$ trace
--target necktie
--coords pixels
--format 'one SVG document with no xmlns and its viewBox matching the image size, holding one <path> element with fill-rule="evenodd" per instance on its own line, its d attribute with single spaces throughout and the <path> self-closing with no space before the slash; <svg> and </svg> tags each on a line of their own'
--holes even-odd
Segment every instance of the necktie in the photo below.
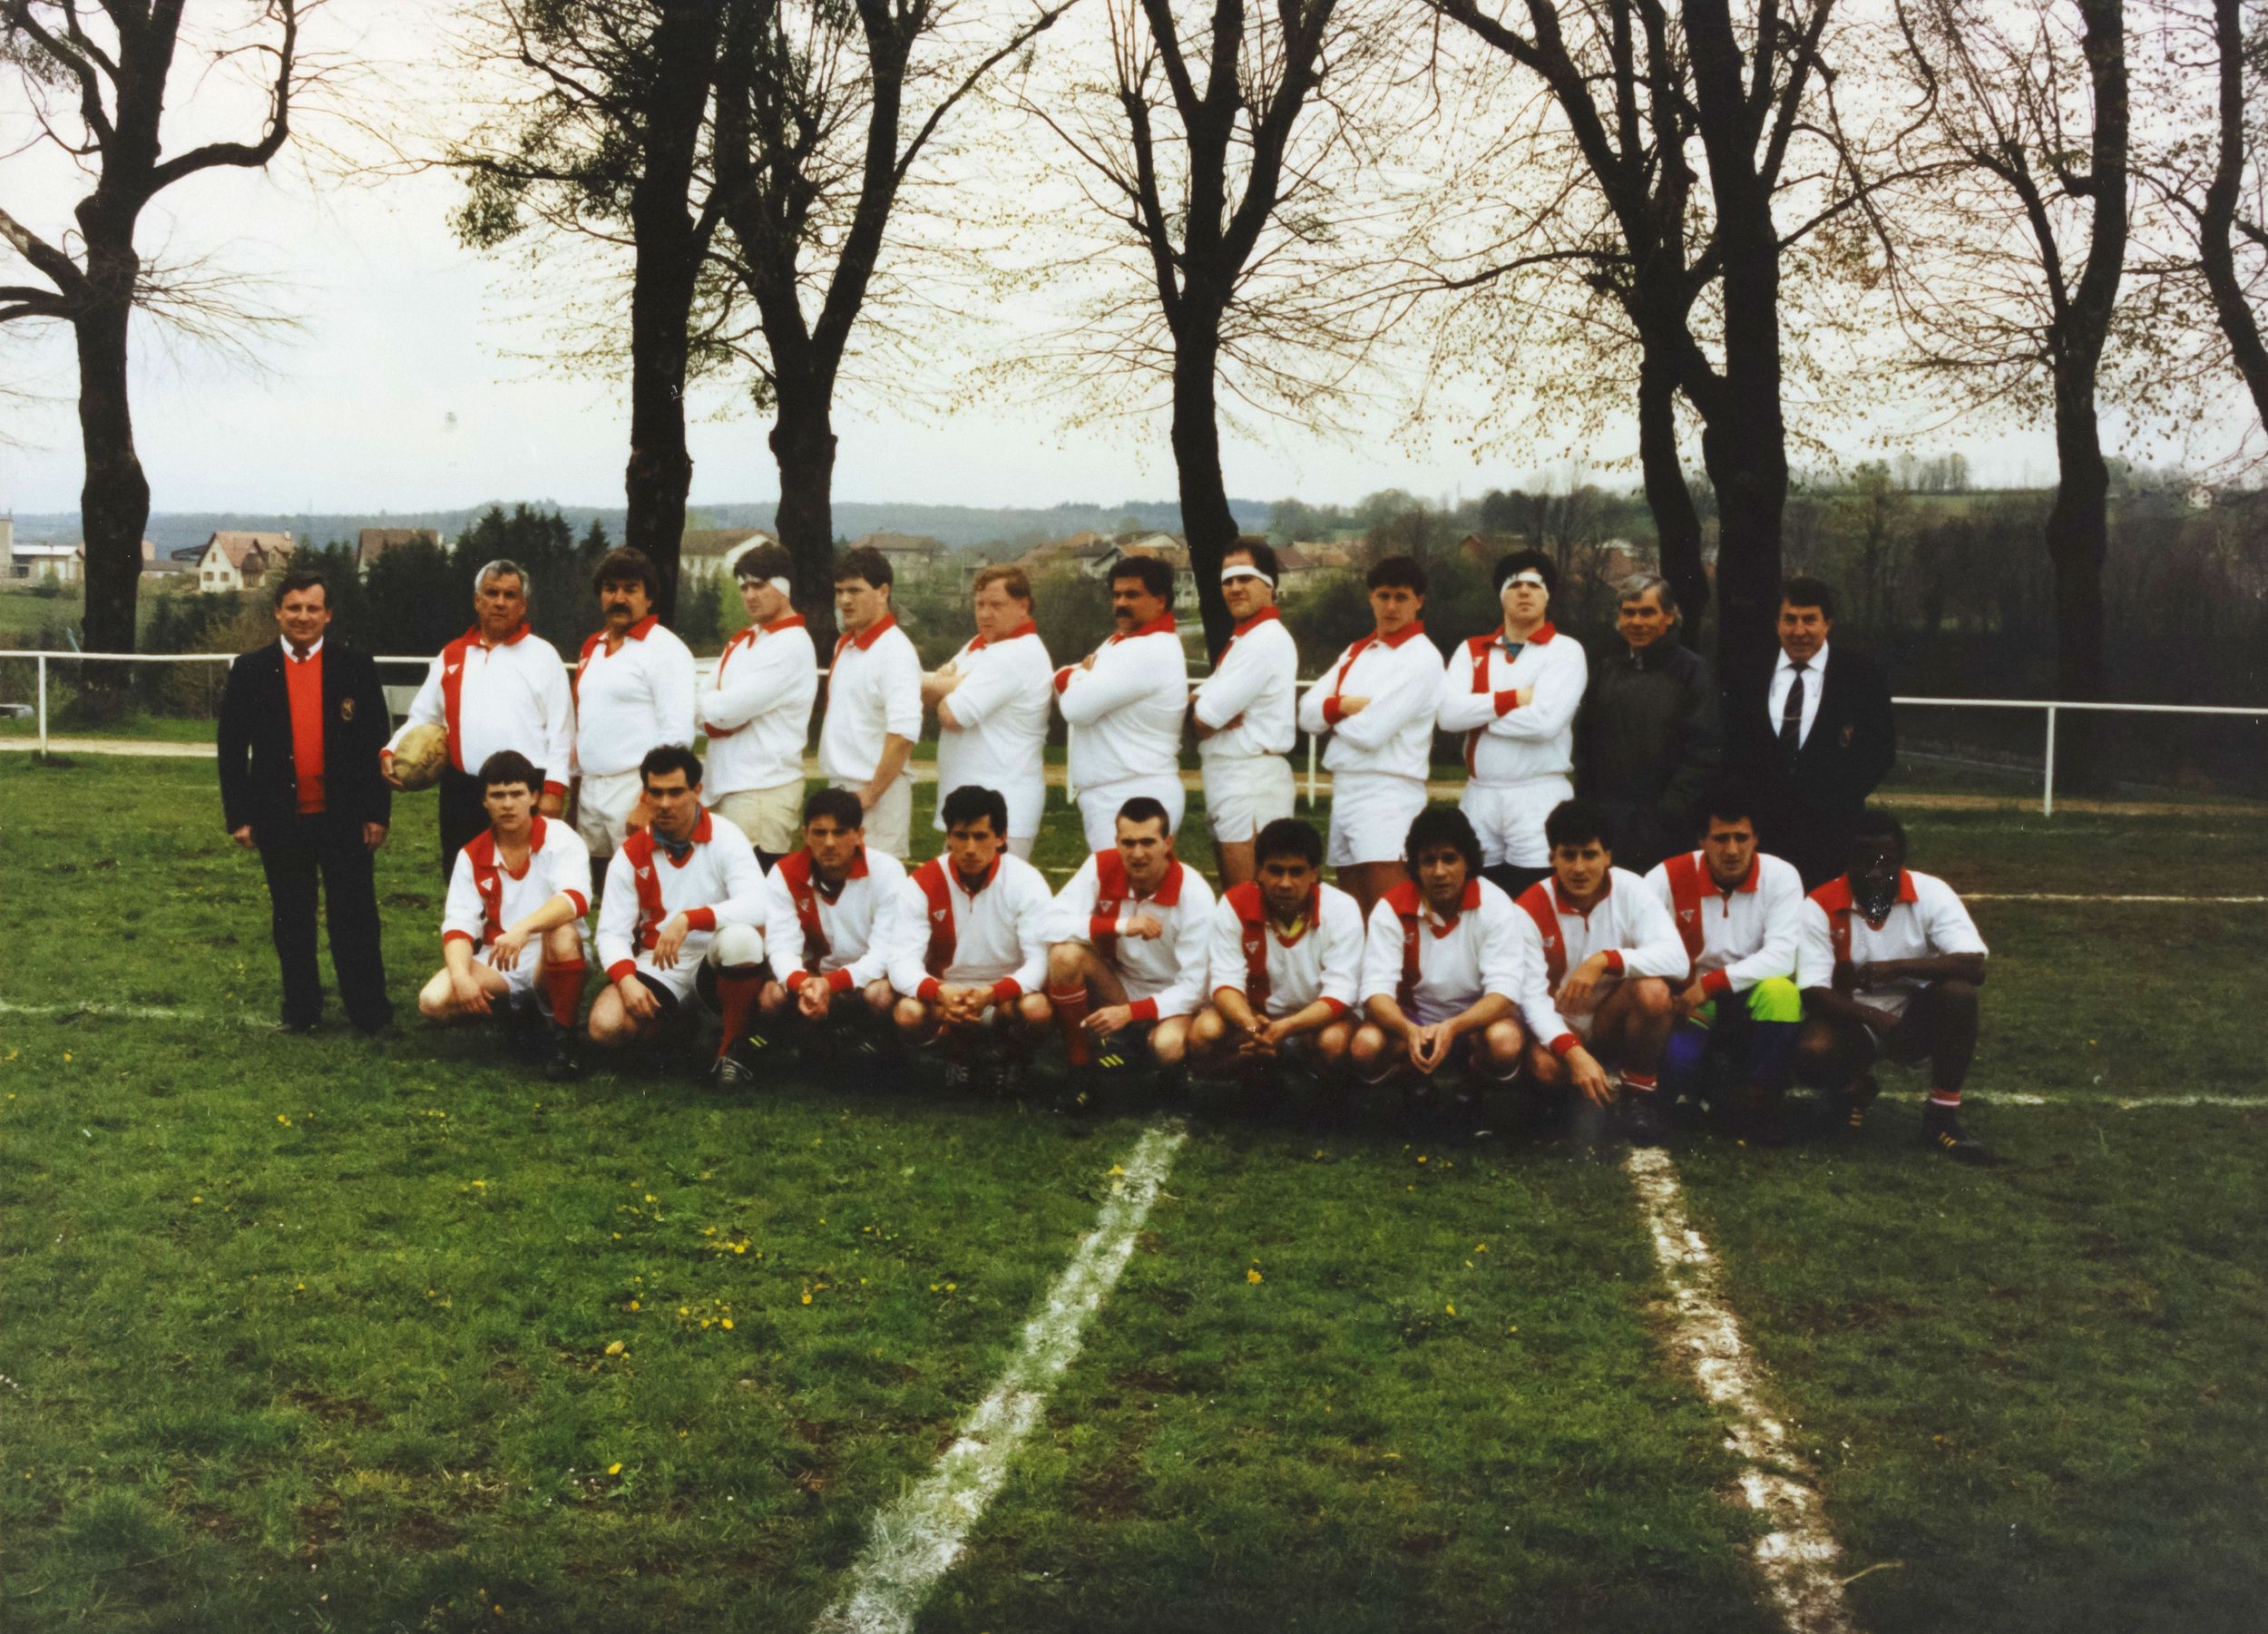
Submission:
<svg viewBox="0 0 2268 1634">
<path fill-rule="evenodd" d="M 1794 679 L 1784 700 L 1779 731 L 1779 743 L 1784 756 L 1792 760 L 1800 749 L 1802 739 L 1802 719 L 1805 698 L 1807 662 L 1799 661 L 1793 664 Z"/>
<path fill-rule="evenodd" d="M 291 655 L 295 662 L 306 662 L 311 653 L 311 649 L 303 649 L 294 645 L 291 649 Z"/>
</svg>

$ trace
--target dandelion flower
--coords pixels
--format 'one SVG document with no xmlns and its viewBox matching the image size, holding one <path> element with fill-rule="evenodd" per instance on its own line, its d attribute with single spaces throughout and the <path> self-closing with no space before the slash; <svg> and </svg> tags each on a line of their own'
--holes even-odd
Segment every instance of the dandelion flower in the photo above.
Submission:
<svg viewBox="0 0 2268 1634">
<path fill-rule="evenodd" d="M 722 1328 L 728 1331 L 732 1329 L 734 1326 L 732 1318 L 727 1317 L 721 1319 L 720 1325 Z"/>
<path fill-rule="evenodd" d="M 1256 1267 L 1247 1270 L 1247 1283 L 1256 1285 L 1261 1283 L 1264 1279 L 1261 1271 Z"/>
<path fill-rule="evenodd" d="M 615 1462 L 609 1466 L 607 1473 L 610 1476 L 619 1475 L 623 1467 L 621 1462 Z"/>
<path fill-rule="evenodd" d="M 611 1341 L 606 1346 L 604 1354 L 609 1356 L 618 1355 L 623 1353 L 625 1346 L 624 1343 L 620 1340 Z"/>
</svg>

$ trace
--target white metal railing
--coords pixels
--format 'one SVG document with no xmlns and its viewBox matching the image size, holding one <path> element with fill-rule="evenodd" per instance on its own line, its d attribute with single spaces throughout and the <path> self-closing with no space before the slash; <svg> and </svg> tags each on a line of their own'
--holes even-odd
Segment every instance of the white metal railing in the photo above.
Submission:
<svg viewBox="0 0 2268 1634">
<path fill-rule="evenodd" d="M 2053 816 L 2058 714 L 2068 711 L 2268 719 L 2268 705 L 2260 708 L 2061 700 L 1936 698 L 1893 696 L 1892 704 L 1902 707 L 2037 710 L 2044 713 L 2044 756 L 2041 813 Z M 54 652 L 43 650 L 0 650 L 0 659 L 28 659 L 37 660 L 37 748 L 44 755 L 49 748 L 47 698 L 49 660 L 158 663 L 230 663 L 238 655 L 230 653 L 144 654 Z M 1305 788 L 1305 804 L 1314 805 L 1318 789 L 1318 739 L 1308 737 Z M 432 661 L 431 655 L 376 655 L 374 661 L 380 664 L 425 666 Z M 697 674 L 707 675 L 716 660 L 697 659 Z M 1298 682 L 1300 686 L 1313 685 L 1315 677 Z"/>
</svg>

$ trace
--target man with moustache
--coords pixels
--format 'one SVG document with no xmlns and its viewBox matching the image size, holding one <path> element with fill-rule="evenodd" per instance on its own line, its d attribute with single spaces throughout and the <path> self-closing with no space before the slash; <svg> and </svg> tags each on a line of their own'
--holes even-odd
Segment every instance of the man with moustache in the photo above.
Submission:
<svg viewBox="0 0 2268 1634">
<path fill-rule="evenodd" d="M 1181 726 L 1188 705 L 1187 663 L 1171 609 L 1172 571 L 1163 560 L 1131 554 L 1114 563 L 1110 579 L 1115 633 L 1079 664 L 1059 670 L 1054 680 L 1059 707 L 1071 729 L 1068 769 L 1080 810 L 1089 855 L 1114 846 L 1117 814 L 1129 799 L 1145 796 L 1158 801 L 1168 811 L 1169 829 L 1178 832 L 1186 804 L 1178 767 Z"/>
<path fill-rule="evenodd" d="M 573 763 L 577 832 L 589 850 L 594 891 L 602 884 L 605 866 L 631 827 L 649 820 L 640 807 L 640 763 L 650 749 L 670 742 L 690 746 L 694 736 L 695 665 L 689 650 L 651 611 L 660 590 L 657 570 L 644 552 L 626 547 L 611 551 L 598 563 L 591 579 L 605 622 L 582 647 L 572 689 L 576 709 Z"/>
</svg>

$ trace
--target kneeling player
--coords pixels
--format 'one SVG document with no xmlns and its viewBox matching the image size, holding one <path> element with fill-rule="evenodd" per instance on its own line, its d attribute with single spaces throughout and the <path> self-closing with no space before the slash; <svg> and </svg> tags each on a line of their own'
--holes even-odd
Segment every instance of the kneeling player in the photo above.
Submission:
<svg viewBox="0 0 2268 1634">
<path fill-rule="evenodd" d="M 588 1027 L 592 1042 L 611 1048 L 654 1039 L 670 1017 L 683 1015 L 704 962 L 713 966 L 724 1027 L 710 1078 L 719 1088 L 748 1082 L 754 1075 L 731 1051 L 742 1035 L 763 980 L 762 869 L 748 842 L 738 827 L 699 807 L 700 762 L 690 749 L 672 744 L 649 751 L 640 765 L 641 788 L 651 814 L 650 827 L 630 833 L 610 863 L 595 940 L 611 984 L 594 1000 Z"/>
<path fill-rule="evenodd" d="M 513 750 L 490 755 L 479 769 L 489 827 L 457 854 L 446 897 L 443 935 L 444 967 L 420 990 L 420 1013 L 438 1022 L 494 1015 L 499 1000 L 509 1013 L 533 1014 L 539 980 L 552 1014 L 552 1047 L 546 1075 L 558 1081 L 577 1073 L 573 1030 L 587 971 L 580 925 L 588 909 L 588 853 L 571 825 L 536 814 L 543 779 L 530 761 Z"/>
<path fill-rule="evenodd" d="M 1926 1144 L 1960 1161 L 1990 1162 L 1989 1150 L 1965 1133 L 1959 1119 L 1960 1095 L 1974 1053 L 1979 1030 L 1979 989 L 1985 980 L 1988 949 L 1957 894 L 1942 879 L 1905 869 L 1906 837 L 1898 818 L 1879 807 L 1868 807 L 1853 827 L 1847 873 L 1813 891 L 1803 911 L 1796 978 L 1810 1016 L 1796 1045 L 1796 1071 L 1804 1081 L 1841 1091 L 1852 1126 L 1860 1127 L 1877 1090 L 1870 1070 L 1879 1054 L 1901 1063 L 1927 1060 L 1931 1075 L 1921 1129 Z"/>
<path fill-rule="evenodd" d="M 1510 897 L 1481 876 L 1481 847 L 1470 818 L 1457 807 L 1431 804 L 1412 822 L 1403 852 L 1410 878 L 1386 894 L 1371 913 L 1359 991 L 1368 1018 L 1353 1036 L 1350 1059 L 1356 1076 L 1373 1086 L 1405 1077 L 1412 1100 L 1426 1098 L 1440 1070 L 1453 1063 L 1472 1080 L 1502 1083 L 1520 1073 L 1526 1038 L 1517 1016 L 1517 999 L 1523 990 L 1523 945 Z M 1481 1110 L 1477 1082 L 1462 1088 L 1457 1099 L 1475 1123 Z"/>
<path fill-rule="evenodd" d="M 1096 1064 L 1095 1042 L 1103 1044 L 1102 1066 L 1115 1067 L 1145 1041 L 1119 1034 L 1147 1033 L 1147 1052 L 1160 1069 L 1172 1069 L 1183 1061 L 1190 1017 L 1203 1000 L 1214 896 L 1203 878 L 1175 857 L 1169 815 L 1162 803 L 1145 795 L 1125 801 L 1115 818 L 1115 847 L 1091 856 L 1056 898 L 1056 942 L 1050 952 L 1048 992 L 1074 1072 Z"/>
<path fill-rule="evenodd" d="M 905 870 L 896 859 L 865 847 L 865 809 L 856 793 L 829 787 L 812 793 L 802 809 L 804 846 L 782 858 L 767 878 L 765 923 L 767 960 L 775 978 L 763 983 L 758 1010 L 768 1022 L 813 1023 L 813 1042 L 871 1046 L 869 1028 L 888 1015 L 896 998 L 887 978 L 884 930 L 905 880 Z"/>
<path fill-rule="evenodd" d="M 1188 1046 L 1192 1071 L 1207 1076 L 1263 1075 L 1274 1066 L 1293 1067 L 1326 1080 L 1343 1064 L 1355 1026 L 1349 1014 L 1357 993 L 1364 938 L 1362 913 L 1352 895 L 1321 881 L 1323 842 L 1313 827 L 1297 818 L 1277 818 L 1262 828 L 1256 841 L 1256 878 L 1224 892 L 1213 913 L 1207 968 L 1212 994 L 1191 1024 Z"/>
<path fill-rule="evenodd" d="M 1658 1067 L 1675 1013 L 1668 978 L 1684 974 L 1689 961 L 1668 911 L 1638 876 L 1613 866 L 1606 815 L 1595 802 L 1576 798 L 1555 807 L 1545 821 L 1554 875 L 1532 885 L 1518 899 L 1529 964 L 1520 1007 L 1530 1035 L 1529 1071 L 1545 1092 L 1579 1091 L 1575 1130 L 1587 1145 L 1603 1132 L 1604 1115 L 1618 1099 L 1603 1062 L 1618 1065 L 1624 1131 L 1635 1144 L 1658 1144 L 1664 1130 L 1657 1093 Z"/>
<path fill-rule="evenodd" d="M 1032 865 L 1006 852 L 1008 817 L 1004 797 L 998 791 L 970 784 L 947 793 L 940 812 L 946 827 L 946 854 L 914 868 L 901 887 L 889 934 L 887 968 L 897 999 L 892 1014 L 902 1037 L 911 1043 L 935 1046 L 946 1058 L 948 1083 L 961 1089 L 973 1081 L 972 1056 L 992 1041 L 999 1089 L 1014 1089 L 1034 1033 L 1047 1023 L 1051 1012 L 1042 991 L 1053 903 L 1042 876 Z"/>
<path fill-rule="evenodd" d="M 1786 1140 L 1782 1111 L 1789 1059 L 1802 1016 L 1802 1003 L 1794 977 L 1804 894 L 1795 866 L 1758 850 L 1749 791 L 1738 781 L 1714 782 L 1704 797 L 1700 850 L 1670 856 L 1649 872 L 1646 882 L 1671 914 L 1690 961 L 1676 1001 L 1677 1017 L 1663 1061 L 1663 1087 L 1673 1098 L 1696 1091 L 1709 1056 L 1724 1058 L 1738 1075 L 1734 1103 L 1739 1127 L 1762 1145 L 1779 1145 Z"/>
</svg>

